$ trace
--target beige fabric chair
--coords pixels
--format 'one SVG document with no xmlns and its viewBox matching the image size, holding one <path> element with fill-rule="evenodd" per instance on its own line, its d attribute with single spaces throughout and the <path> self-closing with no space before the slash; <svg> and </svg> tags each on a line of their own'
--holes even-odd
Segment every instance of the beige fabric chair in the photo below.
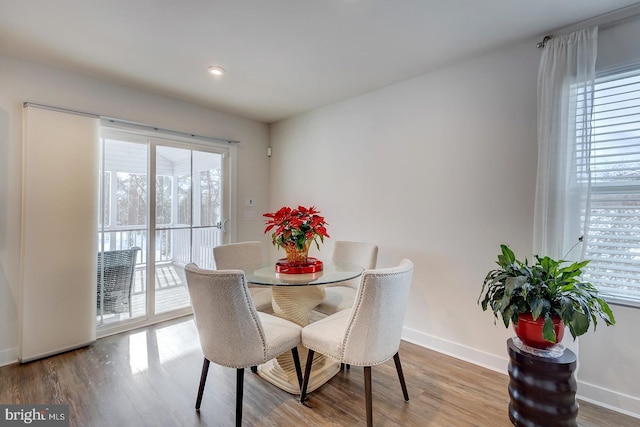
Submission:
<svg viewBox="0 0 640 427">
<path fill-rule="evenodd" d="M 413 271 L 413 263 L 405 258 L 397 267 L 374 270 L 368 270 L 363 273 L 353 309 L 344 310 L 304 327 L 302 331 L 302 344 L 309 349 L 301 393 L 301 403 L 305 401 L 307 387 L 311 370 L 314 353 L 318 352 L 339 360 L 341 363 L 364 367 L 367 425 L 372 426 L 372 413 L 371 366 L 380 364 L 393 357 L 405 400 L 409 399 L 398 352 L 400 343 L 404 317 Z"/>
<path fill-rule="evenodd" d="M 262 247 L 262 243 L 258 241 L 250 241 L 246 242 L 232 243 L 214 247 L 213 252 L 215 265 L 217 270 L 238 269 L 242 270 L 249 266 L 258 266 L 265 263 Z M 272 290 L 268 287 L 253 285 L 249 285 L 250 293 L 257 310 L 261 312 L 273 313 L 272 300 Z"/>
<path fill-rule="evenodd" d="M 366 270 L 375 268 L 377 263 L 378 251 L 378 245 L 362 242 L 342 241 L 335 241 L 334 250 L 332 256 L 332 261 L 346 262 L 360 265 Z M 330 285 L 325 288 L 326 296 L 323 302 L 317 306 L 314 310 L 325 315 L 330 315 L 352 307 L 360 279 L 356 278 L 351 280 L 334 285 Z"/>
<path fill-rule="evenodd" d="M 204 270 L 191 263 L 185 266 L 185 273 L 204 360 L 196 403 L 196 411 L 200 408 L 210 361 L 223 366 L 237 369 L 236 411 L 236 425 L 240 427 L 242 418 L 244 367 L 253 367 L 266 362 L 287 351 L 291 351 L 299 383 L 303 382 L 297 346 L 300 342 L 300 326 L 281 318 L 257 311 L 250 297 L 244 274 L 241 270 Z"/>
</svg>

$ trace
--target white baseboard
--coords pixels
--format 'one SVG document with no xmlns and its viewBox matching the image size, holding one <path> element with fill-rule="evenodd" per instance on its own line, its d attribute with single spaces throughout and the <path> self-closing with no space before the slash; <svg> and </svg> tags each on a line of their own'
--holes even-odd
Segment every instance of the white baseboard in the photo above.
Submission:
<svg viewBox="0 0 640 427">
<path fill-rule="evenodd" d="M 484 367 L 503 374 L 507 375 L 508 358 L 506 355 L 502 357 L 453 342 L 429 335 L 423 333 L 409 328 L 403 328 L 402 339 L 415 344 L 453 357 L 470 363 Z"/>
<path fill-rule="evenodd" d="M 92 340 L 81 342 L 70 346 L 57 348 L 57 349 L 44 352 L 37 354 L 32 354 L 27 357 L 19 357 L 19 361 L 22 363 L 26 363 L 37 360 L 64 353 L 70 351 L 89 346 L 97 341 L 93 338 Z"/>
<path fill-rule="evenodd" d="M 582 381 L 578 381 L 578 390 L 577 397 L 583 400 L 632 417 L 640 419 L 640 399 L 611 390 L 607 389 L 588 383 Z"/>
<path fill-rule="evenodd" d="M 0 351 L 0 366 L 5 366 L 13 363 L 17 363 L 18 361 L 18 348 L 12 348 Z"/>
<path fill-rule="evenodd" d="M 473 364 L 487 368 L 507 376 L 508 356 L 501 357 L 437 337 L 431 336 L 409 328 L 403 328 L 402 339 L 412 343 L 450 356 Z M 624 414 L 633 417 L 640 419 L 640 399 L 590 384 L 578 380 L 578 389 L 577 398 Z"/>
</svg>

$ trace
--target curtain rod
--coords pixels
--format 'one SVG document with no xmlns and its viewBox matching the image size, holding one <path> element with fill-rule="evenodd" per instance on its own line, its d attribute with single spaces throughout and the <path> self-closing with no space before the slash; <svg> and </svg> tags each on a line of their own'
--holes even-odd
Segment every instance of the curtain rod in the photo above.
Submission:
<svg viewBox="0 0 640 427">
<path fill-rule="evenodd" d="M 637 19 L 640 17 L 640 4 L 636 4 L 630 6 L 609 12 L 559 29 L 553 32 L 557 34 L 567 34 L 578 30 L 595 26 L 599 26 L 600 29 L 608 28 L 619 24 Z M 545 35 L 542 40 L 536 44 L 536 48 L 544 48 L 549 40 L 553 39 L 553 34 Z"/>
<path fill-rule="evenodd" d="M 237 144 L 241 141 L 206 136 L 198 135 L 185 132 L 172 130 L 120 119 L 103 116 L 97 114 L 85 112 L 54 106 L 36 103 L 27 101 L 23 103 L 23 107 L 35 107 L 55 111 L 95 118 L 108 121 L 115 124 L 130 128 L 141 130 L 153 131 L 175 136 L 191 138 L 205 141 L 218 142 L 225 142 L 231 144 Z"/>
</svg>

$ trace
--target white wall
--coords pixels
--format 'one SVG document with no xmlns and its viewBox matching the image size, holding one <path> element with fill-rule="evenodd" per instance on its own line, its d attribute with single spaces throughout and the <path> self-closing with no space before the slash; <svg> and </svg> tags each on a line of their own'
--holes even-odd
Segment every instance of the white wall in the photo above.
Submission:
<svg viewBox="0 0 640 427">
<path fill-rule="evenodd" d="M 331 253 L 331 240 L 362 240 L 380 244 L 379 267 L 392 266 L 406 256 L 415 262 L 414 279 L 405 322 L 405 339 L 506 373 L 507 362 L 506 339 L 514 334 L 500 323 L 494 327 L 492 313 L 483 311 L 476 303 L 485 274 L 494 267 L 500 243 L 508 243 L 521 257 L 531 256 L 537 153 L 536 130 L 536 83 L 540 53 L 531 40 L 431 73 L 272 124 L 271 209 L 297 204 L 316 205 L 326 217 L 330 238 L 321 252 Z M 639 340 L 626 341 L 640 317 L 640 311 L 628 309 L 614 335 L 602 327 L 580 346 L 580 374 L 592 383 L 579 385 L 579 394 L 640 415 Z M 611 362 L 620 375 L 603 375 L 602 367 Z"/>
<path fill-rule="evenodd" d="M 256 211 L 261 212 L 267 207 L 269 166 L 266 150 L 270 130 L 266 124 L 110 83 L 52 68 L 0 55 L 0 365 L 17 360 L 19 305 L 20 228 L 21 221 L 22 103 L 28 101 L 88 112 L 180 131 L 241 141 L 237 147 L 236 164 L 237 187 L 235 188 L 236 218 L 232 218 L 231 224 L 236 230 L 236 240 L 254 240 L 263 238 L 263 221 L 243 221 L 244 197 L 255 197 L 257 201 Z"/>
</svg>

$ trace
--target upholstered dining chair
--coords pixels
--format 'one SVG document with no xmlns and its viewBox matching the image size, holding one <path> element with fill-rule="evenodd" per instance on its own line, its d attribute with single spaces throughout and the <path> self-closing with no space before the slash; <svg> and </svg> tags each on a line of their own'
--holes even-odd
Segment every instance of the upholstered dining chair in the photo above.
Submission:
<svg viewBox="0 0 640 427">
<path fill-rule="evenodd" d="M 334 244 L 334 250 L 332 256 L 332 261 L 352 263 L 362 266 L 366 270 L 375 268 L 377 263 L 378 251 L 378 246 L 374 244 L 364 242 L 344 241 L 336 241 Z M 325 315 L 330 315 L 345 309 L 351 308 L 355 299 L 357 289 L 360 282 L 359 278 L 333 285 L 328 285 L 325 289 L 326 297 L 314 310 Z"/>
<path fill-rule="evenodd" d="M 213 253 L 215 265 L 217 270 L 236 269 L 242 270 L 247 266 L 257 266 L 265 263 L 262 247 L 262 243 L 258 241 L 248 241 L 221 245 L 213 248 Z M 257 311 L 273 314 L 272 299 L 272 293 L 271 288 L 249 284 L 249 290 Z"/>
<path fill-rule="evenodd" d="M 258 312 L 250 297 L 244 274 L 242 270 L 209 270 L 201 269 L 194 263 L 185 265 L 185 273 L 201 347 L 204 355 L 204 360 L 196 402 L 196 411 L 200 410 L 207 375 L 210 362 L 237 369 L 236 402 L 236 425 L 241 426 L 242 414 L 244 368 L 251 367 L 264 363 L 288 351 L 292 353 L 299 384 L 303 381 L 297 346 L 300 342 L 300 326 L 288 321 L 266 313 Z"/>
<path fill-rule="evenodd" d="M 318 352 L 339 360 L 341 363 L 364 367 L 364 380 L 367 426 L 372 426 L 373 411 L 372 398 L 371 367 L 393 358 L 405 401 L 409 400 L 399 355 L 399 348 L 404 317 L 413 271 L 413 262 L 404 258 L 397 267 L 364 271 L 353 308 L 341 311 L 302 328 L 302 344 L 309 349 L 301 393 L 300 401 L 304 403 L 314 355 Z"/>
</svg>

